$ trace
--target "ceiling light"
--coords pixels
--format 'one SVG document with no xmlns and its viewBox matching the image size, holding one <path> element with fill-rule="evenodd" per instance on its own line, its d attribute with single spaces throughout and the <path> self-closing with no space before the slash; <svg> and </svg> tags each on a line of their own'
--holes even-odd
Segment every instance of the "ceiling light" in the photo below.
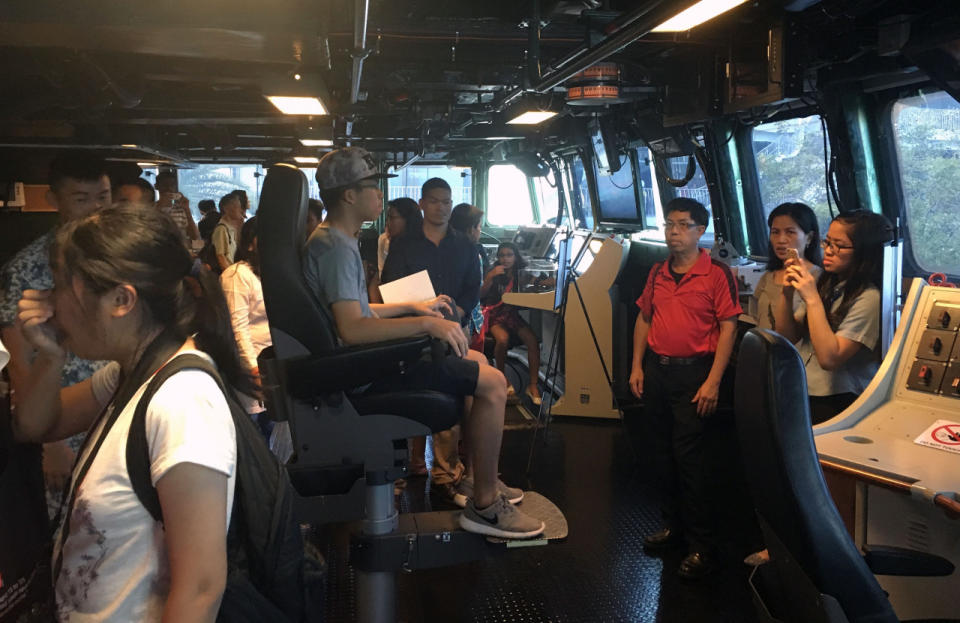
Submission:
<svg viewBox="0 0 960 623">
<path fill-rule="evenodd" d="M 319 158 L 315 157 L 297 156 L 293 158 L 297 163 L 302 164 L 313 164 L 315 165 L 319 163 Z"/>
<path fill-rule="evenodd" d="M 155 168 L 158 166 L 157 163 L 153 162 L 138 162 L 137 165 L 142 168 Z"/>
<path fill-rule="evenodd" d="M 745 0 L 701 0 L 653 29 L 652 32 L 680 32 L 689 30 L 747 1 Z"/>
<path fill-rule="evenodd" d="M 333 139 L 300 139 L 301 144 L 306 147 L 333 147 Z"/>
<path fill-rule="evenodd" d="M 271 96 L 266 96 L 269 101 L 282 113 L 288 115 L 326 115 L 327 111 L 322 102 L 316 97 Z"/>
<path fill-rule="evenodd" d="M 509 124 L 537 124 L 551 118 L 558 113 L 551 111 L 525 111 L 506 122 Z"/>
<path fill-rule="evenodd" d="M 124 148 L 134 149 L 138 148 L 138 145 L 134 144 L 122 144 L 121 147 Z"/>
</svg>

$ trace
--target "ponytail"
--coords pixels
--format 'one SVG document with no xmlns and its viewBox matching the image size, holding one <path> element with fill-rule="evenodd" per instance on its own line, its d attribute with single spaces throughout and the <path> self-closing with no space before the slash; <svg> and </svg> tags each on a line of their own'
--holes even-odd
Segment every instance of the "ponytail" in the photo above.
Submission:
<svg viewBox="0 0 960 623">
<path fill-rule="evenodd" d="M 229 309 L 218 277 L 204 265 L 198 262 L 194 271 L 195 276 L 188 276 L 186 280 L 194 279 L 200 290 L 199 296 L 194 297 L 192 326 L 195 344 L 198 348 L 211 356 L 224 379 L 239 392 L 253 396 L 260 396 L 260 390 L 252 374 L 240 356 L 232 326 Z"/>
</svg>

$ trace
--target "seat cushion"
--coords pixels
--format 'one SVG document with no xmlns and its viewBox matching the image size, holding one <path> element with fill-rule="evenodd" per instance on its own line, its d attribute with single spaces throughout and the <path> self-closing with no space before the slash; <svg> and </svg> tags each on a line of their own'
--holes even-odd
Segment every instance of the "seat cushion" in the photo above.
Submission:
<svg viewBox="0 0 960 623">
<path fill-rule="evenodd" d="M 389 414 L 413 420 L 430 428 L 432 432 L 447 430 L 459 422 L 462 410 L 463 399 L 454 395 L 428 390 L 415 391 L 368 393 L 351 397 L 351 401 L 360 415 L 381 414 Z"/>
</svg>

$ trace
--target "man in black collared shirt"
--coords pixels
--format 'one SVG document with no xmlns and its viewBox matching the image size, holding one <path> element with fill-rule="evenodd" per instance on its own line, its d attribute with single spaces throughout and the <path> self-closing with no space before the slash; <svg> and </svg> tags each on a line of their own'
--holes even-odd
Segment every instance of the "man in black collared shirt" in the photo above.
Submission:
<svg viewBox="0 0 960 623">
<path fill-rule="evenodd" d="M 461 325 L 465 325 L 478 301 L 481 278 L 479 259 L 475 246 L 469 239 L 449 226 L 449 221 L 452 210 L 452 192 L 448 183 L 441 178 L 432 178 L 423 183 L 419 205 L 424 215 L 422 228 L 392 240 L 381 276 L 384 284 L 426 269 L 437 295 L 446 294 L 454 300 Z M 458 455 L 459 426 L 433 435 L 433 454 L 432 483 L 442 495 L 462 508 L 466 503 L 468 492 L 461 490 L 460 484 L 466 470 Z M 411 441 L 411 449 L 415 461 L 423 451 L 423 437 Z M 481 352 L 470 351 L 467 357 L 476 360 L 482 365 L 487 363 Z"/>
<path fill-rule="evenodd" d="M 448 226 L 452 208 L 452 193 L 449 184 L 441 178 L 431 178 L 424 183 L 419 204 L 424 216 L 421 232 L 411 232 L 392 241 L 380 279 L 385 283 L 422 271 L 427 270 L 437 295 L 445 294 L 453 298 L 462 324 L 469 320 L 469 314 L 478 302 L 481 279 L 479 260 L 475 247 L 469 239 Z"/>
</svg>

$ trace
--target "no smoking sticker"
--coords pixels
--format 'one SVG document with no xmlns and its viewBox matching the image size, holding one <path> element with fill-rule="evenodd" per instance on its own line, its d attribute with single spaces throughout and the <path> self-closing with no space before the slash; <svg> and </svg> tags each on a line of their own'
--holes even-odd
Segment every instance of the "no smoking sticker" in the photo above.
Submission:
<svg viewBox="0 0 960 623">
<path fill-rule="evenodd" d="M 960 454 L 960 423 L 953 422 L 946 420 L 938 420 L 914 440 L 917 444 Z"/>
</svg>

